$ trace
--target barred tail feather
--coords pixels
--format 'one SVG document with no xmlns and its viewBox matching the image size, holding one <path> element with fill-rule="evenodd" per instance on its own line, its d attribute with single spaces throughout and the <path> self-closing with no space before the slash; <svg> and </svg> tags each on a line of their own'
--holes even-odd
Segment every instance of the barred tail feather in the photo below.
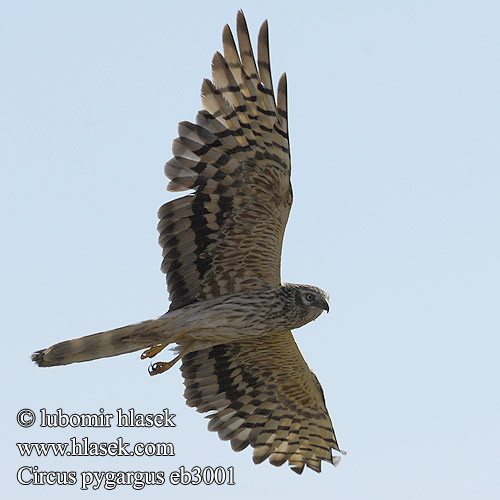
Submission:
<svg viewBox="0 0 500 500">
<path fill-rule="evenodd" d="M 37 351 L 32 354 L 32 359 L 39 367 L 45 367 L 63 365 L 125 354 L 150 347 L 156 343 L 165 342 L 167 323 L 166 318 L 158 318 L 99 333 L 57 343 L 48 348 Z"/>
</svg>

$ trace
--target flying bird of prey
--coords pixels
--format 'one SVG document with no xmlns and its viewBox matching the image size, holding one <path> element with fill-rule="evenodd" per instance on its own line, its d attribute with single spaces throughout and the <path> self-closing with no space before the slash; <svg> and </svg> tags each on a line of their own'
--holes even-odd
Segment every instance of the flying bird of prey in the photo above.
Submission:
<svg viewBox="0 0 500 500">
<path fill-rule="evenodd" d="M 336 465 L 340 459 L 331 450 L 340 451 L 319 381 L 304 360 L 290 331 L 314 320 L 329 307 L 327 294 L 315 286 L 281 283 L 280 271 L 282 241 L 292 201 L 287 113 L 287 86 L 285 73 L 279 80 L 276 101 L 271 78 L 267 20 L 261 27 L 258 39 L 258 56 L 256 64 L 244 15 L 240 10 L 237 16 L 238 49 L 228 24 L 223 31 L 224 56 L 217 51 L 212 62 L 213 80 L 205 79 L 202 86 L 202 110 L 197 114 L 196 124 L 186 121 L 179 124 L 179 137 L 173 141 L 173 157 L 165 166 L 169 191 L 193 190 L 190 194 L 167 203 L 159 209 L 159 241 L 163 249 L 162 270 L 166 276 L 171 305 L 167 313 L 156 319 L 59 343 L 34 353 L 31 358 L 41 367 L 70 364 L 146 349 L 141 358 L 152 358 L 169 345 L 173 345 L 177 355 L 169 362 L 156 362 L 149 367 L 150 375 L 162 374 L 181 359 L 187 405 L 209 414 L 209 430 L 215 431 L 237 451 L 253 446 L 253 462 L 260 463 L 269 458 L 270 463 L 277 466 L 287 462 L 295 472 L 301 473 L 306 466 L 319 473 L 322 461 Z"/>
</svg>

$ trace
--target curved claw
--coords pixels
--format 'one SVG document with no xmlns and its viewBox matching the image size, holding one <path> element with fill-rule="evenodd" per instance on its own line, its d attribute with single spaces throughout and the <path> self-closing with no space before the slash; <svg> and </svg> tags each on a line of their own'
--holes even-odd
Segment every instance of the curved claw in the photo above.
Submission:
<svg viewBox="0 0 500 500">
<path fill-rule="evenodd" d="M 169 369 L 186 354 L 192 350 L 193 343 L 189 343 L 191 344 L 186 345 L 172 361 L 168 362 L 158 362 L 153 364 L 149 366 L 148 371 L 151 376 L 159 374 L 164 372 Z M 153 349 L 160 347 L 160 345 L 149 349 L 143 353 L 143 357 L 147 357 L 147 354 Z M 158 352 L 165 347 L 163 346 Z"/>
<path fill-rule="evenodd" d="M 148 367 L 148 371 L 151 376 L 163 373 L 172 367 L 174 363 L 170 362 L 158 362 L 153 364 L 152 364 Z"/>
<path fill-rule="evenodd" d="M 169 344 L 159 344 L 154 346 L 153 346 L 148 349 L 142 353 L 141 358 L 141 359 L 150 358 L 154 357 L 155 356 L 165 348 Z"/>
</svg>

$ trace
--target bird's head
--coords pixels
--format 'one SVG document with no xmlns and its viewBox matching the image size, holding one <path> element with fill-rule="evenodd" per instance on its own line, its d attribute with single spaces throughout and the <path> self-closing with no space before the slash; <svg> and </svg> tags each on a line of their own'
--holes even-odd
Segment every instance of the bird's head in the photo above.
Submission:
<svg viewBox="0 0 500 500">
<path fill-rule="evenodd" d="M 286 309 L 290 319 L 293 318 L 293 324 L 292 329 L 302 326 L 314 320 L 325 310 L 329 312 L 328 294 L 320 288 L 309 285 L 285 284 L 283 286 L 286 299 Z"/>
</svg>

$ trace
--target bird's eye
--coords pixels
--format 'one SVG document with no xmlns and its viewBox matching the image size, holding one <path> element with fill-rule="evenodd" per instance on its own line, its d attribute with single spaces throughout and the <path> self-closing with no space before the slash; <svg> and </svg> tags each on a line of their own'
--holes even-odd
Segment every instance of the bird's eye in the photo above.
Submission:
<svg viewBox="0 0 500 500">
<path fill-rule="evenodd" d="M 312 301 L 316 298 L 315 297 L 312 293 L 307 293 L 305 296 L 306 300 L 311 302 Z"/>
</svg>

